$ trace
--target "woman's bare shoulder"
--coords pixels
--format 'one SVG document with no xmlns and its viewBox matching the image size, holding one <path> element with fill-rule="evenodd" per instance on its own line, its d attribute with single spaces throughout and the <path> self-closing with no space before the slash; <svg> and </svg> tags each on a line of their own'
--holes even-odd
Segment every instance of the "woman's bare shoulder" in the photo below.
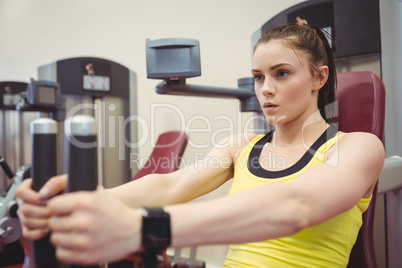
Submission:
<svg viewBox="0 0 402 268">
<path fill-rule="evenodd" d="M 379 160 L 385 158 L 385 149 L 382 141 L 375 135 L 371 133 L 363 132 L 350 132 L 345 135 L 340 139 L 339 144 L 340 148 L 344 148 L 343 150 L 351 152 L 353 151 L 361 155 L 361 159 L 368 158 L 376 158 Z"/>
<path fill-rule="evenodd" d="M 228 150 L 233 158 L 233 160 L 235 160 L 237 155 L 251 142 L 256 138 L 262 134 L 252 133 L 240 133 L 242 134 L 237 134 L 231 135 L 223 139 L 214 147 L 217 148 Z"/>
<path fill-rule="evenodd" d="M 348 145 L 353 147 L 361 144 L 372 145 L 382 146 L 383 148 L 383 144 L 381 140 L 375 135 L 371 133 L 365 132 L 346 132 L 348 133 L 342 132 L 338 132 L 341 134 L 346 134 L 344 138 L 341 138 L 346 141 L 347 141 Z"/>
</svg>

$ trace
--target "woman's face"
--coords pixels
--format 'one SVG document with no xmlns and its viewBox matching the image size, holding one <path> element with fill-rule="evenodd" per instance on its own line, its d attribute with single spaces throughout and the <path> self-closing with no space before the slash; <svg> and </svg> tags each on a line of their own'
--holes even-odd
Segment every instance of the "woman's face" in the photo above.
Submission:
<svg viewBox="0 0 402 268">
<path fill-rule="evenodd" d="M 252 64 L 252 74 L 255 79 L 255 92 L 268 123 L 275 125 L 282 125 L 299 119 L 303 123 L 308 117 L 318 110 L 317 105 L 318 91 L 321 86 L 313 76 L 310 70 L 310 64 L 308 59 L 305 54 L 301 52 L 284 45 L 283 41 L 276 40 L 272 40 L 267 43 L 260 44 L 255 51 Z"/>
</svg>

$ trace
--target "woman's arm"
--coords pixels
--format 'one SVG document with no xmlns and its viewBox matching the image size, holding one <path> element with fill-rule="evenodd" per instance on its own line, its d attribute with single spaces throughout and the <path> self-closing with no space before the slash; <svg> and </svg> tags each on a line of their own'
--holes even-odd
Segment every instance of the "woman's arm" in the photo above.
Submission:
<svg viewBox="0 0 402 268">
<path fill-rule="evenodd" d="M 207 244 L 227 244 L 257 241 L 291 235 L 303 229 L 323 222 L 351 208 L 363 197 L 369 197 L 377 181 L 383 165 L 385 156 L 383 145 L 380 140 L 373 135 L 365 133 L 353 133 L 342 137 L 334 148 L 329 153 L 327 161 L 306 171 L 292 183 L 271 183 L 215 200 L 195 204 L 168 206 L 164 208 L 170 212 L 172 220 L 172 246 L 178 247 Z"/>
<path fill-rule="evenodd" d="M 187 202 L 214 190 L 233 177 L 233 168 L 236 152 L 239 152 L 245 144 L 244 142 L 236 146 L 218 146 L 212 149 L 202 160 L 169 174 L 150 174 L 139 179 L 107 190 L 111 195 L 119 199 L 131 207 L 154 206 L 159 206 Z M 221 141 L 220 145 L 230 144 L 230 139 L 234 140 L 238 138 L 232 136 Z"/>
<path fill-rule="evenodd" d="M 227 137 L 223 139 L 200 161 L 169 174 L 151 174 L 139 179 L 108 190 L 106 191 L 131 207 L 154 206 L 162 206 L 171 204 L 184 203 L 206 194 L 214 190 L 233 177 L 234 165 L 236 158 L 241 151 L 252 139 L 257 136 L 253 133 L 241 134 Z"/>
<path fill-rule="evenodd" d="M 164 207 L 171 217 L 172 247 L 179 247 L 212 244 L 227 244 L 257 241 L 291 235 L 303 229 L 323 222 L 351 208 L 363 197 L 369 196 L 378 178 L 384 162 L 384 149 L 380 140 L 370 134 L 354 133 L 341 138 L 337 148 L 329 152 L 327 161 L 308 170 L 292 183 L 277 183 L 267 184 L 214 200 L 184 204 L 169 205 Z M 59 258 L 84 264 L 116 260 L 127 254 L 141 250 L 141 209 L 131 209 L 114 198 L 105 203 L 108 197 L 100 192 L 90 194 L 74 193 L 69 196 L 60 196 L 49 202 L 49 208 L 52 215 L 50 226 L 53 231 L 52 242 L 56 245 Z M 109 232 L 112 228 L 117 232 Z"/>
<path fill-rule="evenodd" d="M 181 202 L 186 202 L 211 191 L 218 187 L 232 177 L 235 156 L 241 149 L 254 135 L 241 139 L 235 136 L 229 137 L 221 141 L 219 145 L 227 145 L 212 149 L 204 161 L 196 163 L 171 174 L 158 174 L 150 175 L 140 179 L 115 188 L 106 190 L 110 195 L 115 197 L 132 207 L 149 206 L 159 206 Z M 42 188 L 39 192 L 31 190 L 31 179 L 25 180 L 22 185 L 18 188 L 16 194 L 19 205 L 18 214 L 23 227 L 23 233 L 25 237 L 32 240 L 36 240 L 49 233 L 48 222 L 50 215 L 46 204 L 47 200 L 53 197 L 58 193 L 64 191 L 67 183 L 67 175 L 52 177 Z M 241 142 L 235 143 L 240 140 Z"/>
</svg>

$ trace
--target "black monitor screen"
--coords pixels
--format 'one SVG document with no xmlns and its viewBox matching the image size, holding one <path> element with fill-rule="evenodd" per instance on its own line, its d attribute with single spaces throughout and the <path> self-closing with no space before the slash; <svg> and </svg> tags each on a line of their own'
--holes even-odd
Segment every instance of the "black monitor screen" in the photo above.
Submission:
<svg viewBox="0 0 402 268">
<path fill-rule="evenodd" d="M 185 72 L 190 70 L 190 48 L 185 47 L 183 48 L 160 48 L 156 49 L 156 61 L 157 59 L 156 66 L 157 72 L 161 72 L 165 73 L 170 72 Z"/>
<path fill-rule="evenodd" d="M 188 77 L 200 76 L 201 74 L 199 43 L 197 40 L 180 38 L 169 38 L 167 39 L 161 39 L 152 41 L 148 39 L 146 45 L 147 69 L 147 77 L 157 79 L 187 78 Z"/>
<path fill-rule="evenodd" d="M 44 104 L 55 104 L 56 102 L 56 96 L 55 89 L 54 87 L 46 86 L 39 86 L 38 89 L 38 99 L 39 103 Z"/>
</svg>

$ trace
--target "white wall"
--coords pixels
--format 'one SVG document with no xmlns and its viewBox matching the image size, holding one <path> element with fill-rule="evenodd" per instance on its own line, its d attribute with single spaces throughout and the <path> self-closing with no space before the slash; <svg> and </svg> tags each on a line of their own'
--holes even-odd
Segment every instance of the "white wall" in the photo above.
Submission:
<svg viewBox="0 0 402 268">
<path fill-rule="evenodd" d="M 191 141 L 184 156 L 185 163 L 191 162 L 209 151 L 211 144 L 224 136 L 246 130 L 242 127 L 250 114 L 239 115 L 238 100 L 169 96 L 157 95 L 154 91 L 154 86 L 161 81 L 146 79 L 145 42 L 147 38 L 153 39 L 180 37 L 200 40 L 202 77 L 188 79 L 187 83 L 192 84 L 236 88 L 238 78 L 250 76 L 251 56 L 251 35 L 270 18 L 281 11 L 302 1 L 298 0 L 247 0 L 205 0 L 201 1 L 179 0 L 108 0 L 0 0 L 0 81 L 10 80 L 28 82 L 30 78 L 37 78 L 37 67 L 60 59 L 83 56 L 104 58 L 120 63 L 137 73 L 138 85 L 138 114 L 145 118 L 156 137 L 162 132 L 181 128 L 186 124 L 193 130 L 189 132 Z M 226 247 L 200 247 L 197 257 L 216 265 L 221 263 L 226 253 Z M 160 108 L 155 110 L 156 116 L 152 122 L 151 109 L 152 104 L 166 104 L 176 106 L 180 113 L 170 108 Z M 148 156 L 152 150 L 150 141 L 138 150 L 141 155 Z M 233 120 L 233 128 L 228 120 L 214 120 L 219 115 L 225 115 Z M 229 128 L 233 130 L 222 133 L 215 138 L 214 134 L 218 129 Z M 212 128 L 205 133 L 194 129 L 207 127 L 209 121 Z M 226 188 L 212 196 L 225 194 Z M 180 122 L 180 114 L 185 115 L 185 122 Z"/>
<path fill-rule="evenodd" d="M 250 66 L 251 34 L 272 16 L 280 11 L 301 1 L 296 0 L 276 1 L 272 0 L 232 1 L 227 0 L 219 1 L 191 1 L 179 0 L 169 1 L 155 0 L 151 1 L 119 0 L 112 1 L 100 0 L 77 0 L 63 1 L 41 0 L 0 0 L 0 81 L 9 80 L 27 81 L 32 77 L 37 79 L 37 67 L 50 62 L 65 58 L 84 56 L 100 57 L 112 60 L 121 64 L 136 72 L 138 79 L 138 111 L 151 125 L 150 104 L 167 103 L 179 107 L 186 116 L 186 124 L 194 115 L 206 115 L 211 119 L 220 114 L 228 115 L 236 120 L 238 112 L 238 101 L 206 98 L 179 97 L 158 95 L 154 92 L 154 87 L 161 80 L 151 80 L 146 78 L 145 48 L 145 40 L 175 37 L 193 38 L 200 41 L 202 76 L 198 78 L 188 79 L 186 83 L 227 87 L 237 87 L 237 78 L 250 76 Z M 155 130 L 158 134 L 164 131 L 181 127 L 177 113 L 170 109 L 163 113 L 158 109 Z M 140 153 L 147 155 L 151 152 L 149 146 L 140 149 Z M 202 137 L 206 140 L 197 141 L 200 145 L 210 140 L 207 134 Z"/>
</svg>

